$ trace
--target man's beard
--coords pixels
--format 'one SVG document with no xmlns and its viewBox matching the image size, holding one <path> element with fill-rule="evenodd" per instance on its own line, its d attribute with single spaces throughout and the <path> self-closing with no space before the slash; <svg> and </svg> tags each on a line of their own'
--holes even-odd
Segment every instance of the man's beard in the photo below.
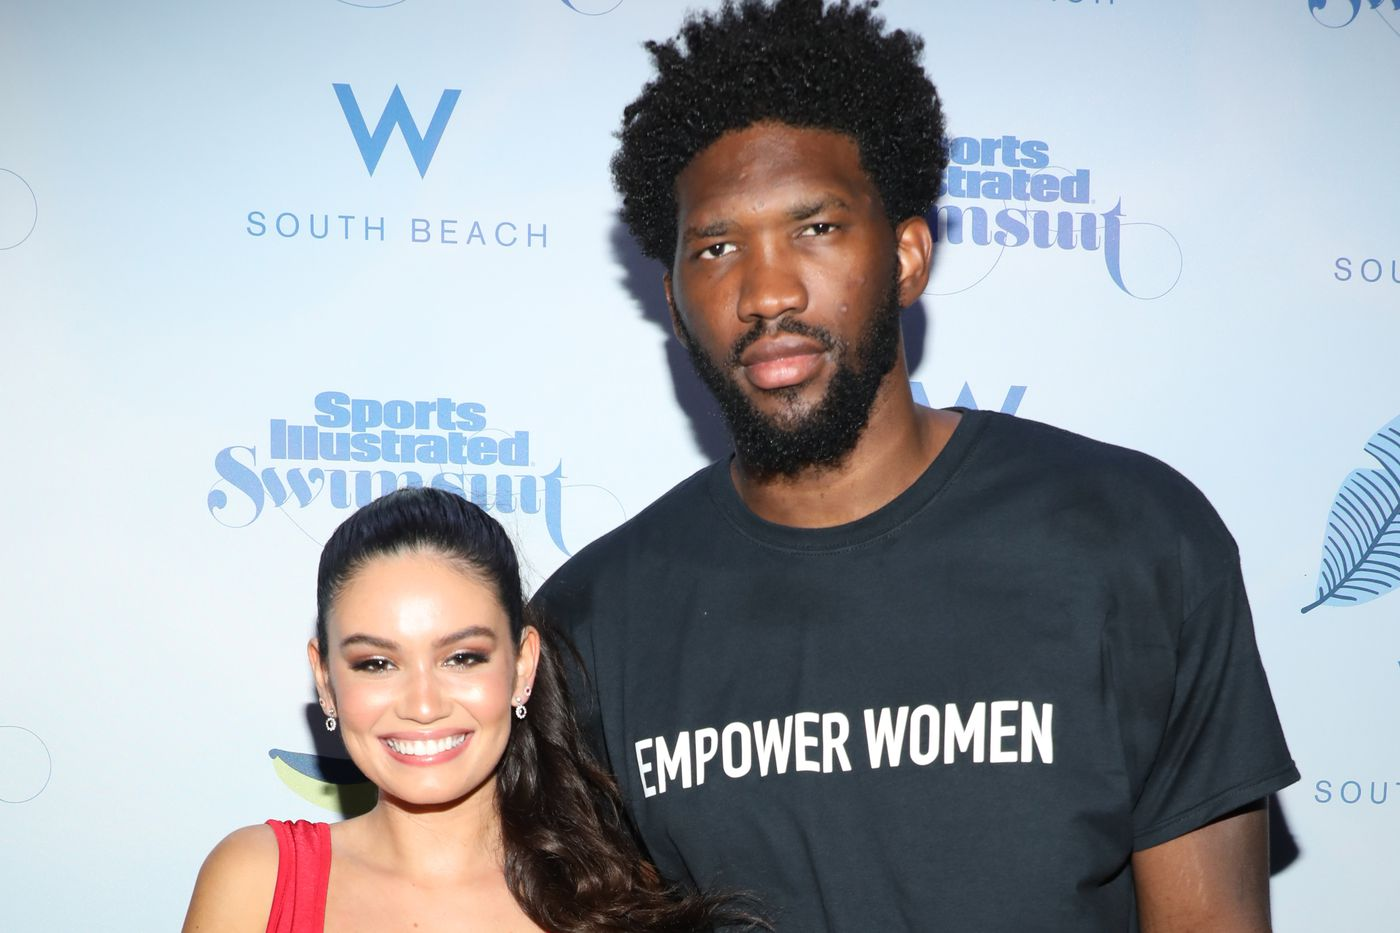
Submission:
<svg viewBox="0 0 1400 933">
<path fill-rule="evenodd" d="M 867 424 L 879 388 L 898 360 L 900 345 L 900 310 L 897 283 L 893 283 L 880 308 L 875 311 L 854 350 L 824 329 L 807 324 L 798 317 L 782 317 L 774 324 L 760 320 L 733 346 L 723 369 L 699 347 L 681 321 L 679 327 L 694 369 L 715 396 L 744 470 L 759 479 L 792 478 L 808 468 L 830 468 L 839 465 L 855 446 Z M 828 352 L 835 351 L 837 368 L 822 399 L 811 410 L 770 416 L 757 409 L 729 373 L 737 369 L 742 352 L 761 337 L 779 333 L 796 334 L 818 340 Z M 770 391 L 770 395 L 795 403 L 800 393 L 799 385 Z"/>
</svg>

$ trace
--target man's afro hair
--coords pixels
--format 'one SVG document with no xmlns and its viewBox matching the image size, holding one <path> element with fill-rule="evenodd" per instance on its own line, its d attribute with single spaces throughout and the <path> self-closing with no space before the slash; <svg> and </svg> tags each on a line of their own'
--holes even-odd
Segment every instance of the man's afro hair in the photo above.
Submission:
<svg viewBox="0 0 1400 933">
<path fill-rule="evenodd" d="M 898 29 L 887 33 L 871 2 L 808 0 L 726 0 L 719 12 L 690 15 L 674 40 L 646 43 L 658 73 L 623 114 L 619 149 L 612 161 L 613 182 L 622 196 L 621 215 L 645 255 L 671 267 L 676 246 L 676 178 L 693 158 L 725 133 L 765 121 L 844 132 L 857 142 L 862 166 L 878 190 L 891 224 L 927 213 L 933 205 L 946 159 L 943 116 L 936 90 L 918 62 L 924 41 L 918 36 Z"/>
</svg>

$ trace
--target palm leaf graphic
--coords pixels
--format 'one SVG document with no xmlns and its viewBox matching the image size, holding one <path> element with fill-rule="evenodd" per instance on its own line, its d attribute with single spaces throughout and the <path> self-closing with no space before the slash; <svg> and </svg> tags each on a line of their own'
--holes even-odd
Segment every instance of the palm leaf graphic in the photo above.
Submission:
<svg viewBox="0 0 1400 933">
<path fill-rule="evenodd" d="M 1300 610 L 1305 613 L 1321 605 L 1348 606 L 1361 604 L 1381 596 L 1400 585 L 1400 416 L 1379 429 L 1365 445 L 1365 451 L 1379 463 L 1381 469 L 1358 469 L 1349 474 L 1339 490 L 1329 514 L 1315 601 Z"/>
</svg>

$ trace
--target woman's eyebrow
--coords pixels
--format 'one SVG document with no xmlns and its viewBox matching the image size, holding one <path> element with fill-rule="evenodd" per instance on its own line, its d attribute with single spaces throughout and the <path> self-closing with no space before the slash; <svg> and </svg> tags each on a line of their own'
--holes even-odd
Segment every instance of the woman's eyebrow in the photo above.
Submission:
<svg viewBox="0 0 1400 933">
<path fill-rule="evenodd" d="M 496 632 L 488 626 L 470 626 L 445 635 L 435 641 L 434 646 L 439 648 L 458 641 L 473 637 L 487 637 L 494 641 L 498 639 Z M 361 644 L 387 651 L 397 650 L 400 646 L 394 641 L 367 634 L 358 633 L 346 637 L 340 644 L 341 650 L 353 645 Z"/>
<path fill-rule="evenodd" d="M 352 645 L 363 644 L 383 650 L 392 651 L 398 648 L 397 643 L 389 640 L 366 634 L 353 634 L 343 639 L 340 644 L 342 650 Z"/>
<path fill-rule="evenodd" d="M 444 636 L 435 642 L 435 646 L 439 648 L 458 641 L 472 637 L 488 637 L 493 641 L 497 641 L 497 634 L 493 629 L 485 626 L 470 626 Z"/>
</svg>

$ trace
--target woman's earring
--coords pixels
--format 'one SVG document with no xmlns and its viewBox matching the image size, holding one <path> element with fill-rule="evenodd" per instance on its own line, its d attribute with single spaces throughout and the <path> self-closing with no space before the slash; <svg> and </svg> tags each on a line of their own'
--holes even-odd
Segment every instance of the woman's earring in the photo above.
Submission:
<svg viewBox="0 0 1400 933">
<path fill-rule="evenodd" d="M 531 695 L 532 689 L 528 684 L 524 690 L 523 696 L 527 701 Z"/>
<path fill-rule="evenodd" d="M 337 725 L 337 721 L 333 707 L 329 708 L 323 706 L 323 710 L 327 715 L 325 722 L 325 727 L 328 732 L 332 732 L 336 731 Z"/>
<path fill-rule="evenodd" d="M 527 713 L 526 707 L 520 696 L 513 697 L 514 712 L 515 716 L 518 720 L 525 720 Z M 527 687 L 526 694 L 527 699 L 529 692 Z"/>
</svg>

